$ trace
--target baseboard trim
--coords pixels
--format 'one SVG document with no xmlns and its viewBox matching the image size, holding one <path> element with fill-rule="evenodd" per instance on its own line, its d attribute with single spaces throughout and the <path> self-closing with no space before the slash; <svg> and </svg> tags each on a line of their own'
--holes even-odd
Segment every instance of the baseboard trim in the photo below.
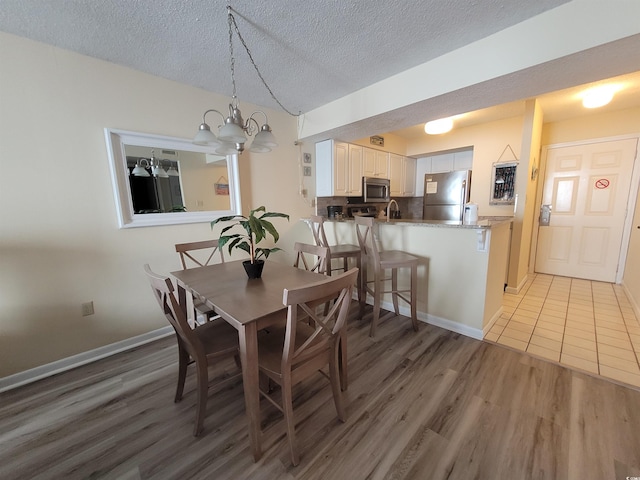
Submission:
<svg viewBox="0 0 640 480">
<path fill-rule="evenodd" d="M 4 392 L 71 369 L 99 360 L 171 335 L 175 332 L 171 326 L 167 326 L 150 332 L 94 349 L 40 366 L 2 378 L 0 378 L 0 393 Z"/>
<path fill-rule="evenodd" d="M 491 329 L 493 326 L 501 316 L 503 312 L 503 306 L 501 306 L 498 310 L 483 329 L 483 339 Z"/>
<path fill-rule="evenodd" d="M 621 284 L 627 297 L 629 301 L 630 302 L 636 316 L 636 318 L 640 319 L 640 307 L 631 294 L 629 290 L 623 281 Z"/>
<path fill-rule="evenodd" d="M 430 314 L 418 311 L 417 316 L 418 320 L 457 333 L 479 340 L 483 340 L 483 331 L 479 329 Z M 392 302 L 383 301 L 381 304 L 381 308 L 391 312 L 395 311 Z M 399 306 L 399 310 L 400 314 L 409 317 L 411 316 L 410 308 L 406 306 Z"/>
<path fill-rule="evenodd" d="M 517 295 L 524 286 L 525 285 L 529 275 L 525 275 L 523 279 L 521 281 L 517 286 L 516 288 L 508 287 L 508 286 L 505 288 L 505 292 L 511 294 Z"/>
</svg>

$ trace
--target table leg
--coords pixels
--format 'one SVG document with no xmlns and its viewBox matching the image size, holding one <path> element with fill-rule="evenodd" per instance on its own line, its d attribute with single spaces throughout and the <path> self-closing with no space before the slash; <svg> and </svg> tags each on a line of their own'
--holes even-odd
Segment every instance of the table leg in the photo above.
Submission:
<svg viewBox="0 0 640 480">
<path fill-rule="evenodd" d="M 251 448 L 255 461 L 259 460 L 261 456 L 260 402 L 259 383 L 258 353 L 257 338 L 257 326 L 255 322 L 250 322 L 239 330 L 239 342 L 242 367 L 245 404 L 249 430 L 249 436 Z"/>
</svg>

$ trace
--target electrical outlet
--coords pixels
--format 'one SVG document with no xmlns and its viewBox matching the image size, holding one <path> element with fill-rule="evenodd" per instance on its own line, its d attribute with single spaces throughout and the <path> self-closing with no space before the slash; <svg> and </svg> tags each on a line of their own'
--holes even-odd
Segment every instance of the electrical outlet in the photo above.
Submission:
<svg viewBox="0 0 640 480">
<path fill-rule="evenodd" d="M 303 198 L 306 198 L 307 196 L 307 189 L 301 189 L 301 194 Z"/>
<path fill-rule="evenodd" d="M 93 301 L 88 302 L 84 303 L 81 306 L 82 312 L 82 316 L 87 316 L 95 314 L 94 309 Z"/>
</svg>

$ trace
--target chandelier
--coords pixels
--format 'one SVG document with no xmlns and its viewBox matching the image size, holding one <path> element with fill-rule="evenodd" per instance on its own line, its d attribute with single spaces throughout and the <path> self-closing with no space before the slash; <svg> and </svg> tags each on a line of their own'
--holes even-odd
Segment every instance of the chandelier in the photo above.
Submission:
<svg viewBox="0 0 640 480">
<path fill-rule="evenodd" d="M 246 121 L 242 117 L 237 96 L 235 78 L 235 60 L 233 48 L 233 31 L 235 31 L 261 81 L 272 97 L 284 111 L 293 116 L 297 116 L 286 109 L 275 96 L 260 72 L 239 30 L 231 7 L 227 6 L 228 17 L 230 63 L 232 87 L 232 100 L 229 106 L 229 113 L 226 117 L 220 111 L 213 109 L 206 110 L 203 115 L 203 120 L 193 141 L 194 144 L 211 146 L 216 147 L 215 152 L 223 155 L 242 153 L 248 140 L 247 136 L 256 135 L 248 149 L 255 153 L 266 153 L 278 145 L 269 125 L 266 113 L 260 110 L 252 113 Z M 212 112 L 216 113 L 222 117 L 222 123 L 218 128 L 217 138 L 206 121 L 206 115 Z M 264 119 L 263 124 L 258 123 L 258 119 Z"/>
</svg>

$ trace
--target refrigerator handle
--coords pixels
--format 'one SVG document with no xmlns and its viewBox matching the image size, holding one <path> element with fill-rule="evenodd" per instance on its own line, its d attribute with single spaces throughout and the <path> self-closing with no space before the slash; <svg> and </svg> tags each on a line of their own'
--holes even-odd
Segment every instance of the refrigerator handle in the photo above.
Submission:
<svg viewBox="0 0 640 480">
<path fill-rule="evenodd" d="M 460 216 L 459 221 L 463 221 L 464 215 L 464 209 L 466 201 L 466 184 L 467 184 L 466 180 L 463 180 L 462 183 L 461 194 L 461 198 L 460 205 L 461 203 Z"/>
</svg>

